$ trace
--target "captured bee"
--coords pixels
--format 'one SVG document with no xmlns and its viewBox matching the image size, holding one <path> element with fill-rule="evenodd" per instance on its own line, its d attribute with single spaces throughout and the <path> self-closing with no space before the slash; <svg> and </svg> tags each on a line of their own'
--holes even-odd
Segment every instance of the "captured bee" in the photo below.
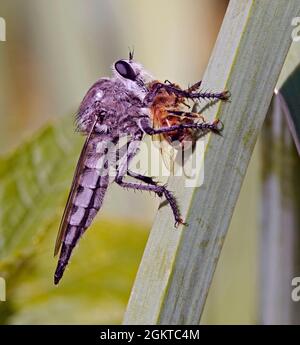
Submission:
<svg viewBox="0 0 300 345">
<path fill-rule="evenodd" d="M 169 127 L 181 125 L 185 125 L 185 128 L 168 132 L 158 134 L 152 137 L 153 140 L 158 142 L 160 151 L 164 162 L 166 166 L 170 171 L 174 171 L 174 149 L 179 150 L 185 150 L 189 148 L 194 144 L 197 137 L 197 130 L 188 126 L 200 121 L 204 124 L 206 121 L 204 117 L 197 112 L 193 111 L 196 107 L 189 111 L 190 107 L 187 103 L 187 96 L 193 95 L 193 92 L 198 91 L 201 85 L 201 80 L 184 91 L 177 85 L 166 80 L 164 84 L 168 84 L 171 88 L 168 92 L 165 87 L 159 90 L 150 107 L 150 115 L 153 124 L 153 128 Z M 213 128 L 207 128 L 202 130 L 202 135 L 206 133 L 210 130 L 218 134 L 223 126 L 220 120 L 217 119 L 212 123 L 216 126 L 217 130 Z M 226 101 L 229 97 L 229 91 L 225 91 L 219 94 L 218 100 Z M 149 83 L 148 88 L 150 92 L 161 82 L 156 80 Z M 207 93 L 202 93 L 202 98 L 215 98 L 215 94 Z M 172 87 L 175 90 L 182 90 L 182 93 L 177 94 L 172 91 Z"/>
</svg>

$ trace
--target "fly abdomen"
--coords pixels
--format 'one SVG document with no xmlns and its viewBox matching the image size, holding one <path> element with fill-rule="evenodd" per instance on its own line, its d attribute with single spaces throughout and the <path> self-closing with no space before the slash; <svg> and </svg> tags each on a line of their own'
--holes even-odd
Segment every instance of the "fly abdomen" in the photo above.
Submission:
<svg viewBox="0 0 300 345">
<path fill-rule="evenodd" d="M 91 225 L 92 221 L 101 207 L 109 181 L 109 176 L 106 174 L 102 176 L 99 176 L 99 170 L 86 168 L 80 179 L 80 185 L 78 185 L 75 197 L 72 204 L 70 215 L 67 226 L 65 238 L 63 240 L 58 263 L 54 279 L 55 284 L 57 284 L 61 278 L 67 265 L 73 250 L 80 238 L 87 228 Z"/>
</svg>

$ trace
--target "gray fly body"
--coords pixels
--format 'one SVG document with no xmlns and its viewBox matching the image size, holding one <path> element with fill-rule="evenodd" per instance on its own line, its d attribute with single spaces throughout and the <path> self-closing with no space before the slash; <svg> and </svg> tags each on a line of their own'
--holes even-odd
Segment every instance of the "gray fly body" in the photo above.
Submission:
<svg viewBox="0 0 300 345">
<path fill-rule="evenodd" d="M 151 135 L 168 132 L 185 128 L 206 129 L 218 131 L 215 124 L 203 123 L 196 123 L 188 125 L 180 125 L 156 129 L 152 128 L 150 117 L 149 108 L 156 95 L 162 88 L 181 97 L 198 98 L 204 97 L 197 93 L 183 94 L 184 91 L 173 86 L 158 82 L 156 86 L 150 90 L 146 87 L 154 79 L 130 56 L 129 60 L 118 60 L 113 67 L 113 78 L 101 78 L 89 89 L 80 106 L 76 119 L 78 130 L 84 133 L 87 137 L 77 165 L 70 193 L 60 226 L 55 248 L 55 255 L 60 252 L 59 259 L 54 279 L 55 285 L 60 281 L 75 246 L 82 235 L 89 226 L 101 207 L 109 183 L 114 182 L 125 188 L 149 191 L 156 193 L 160 197 L 164 196 L 172 208 L 176 224 L 183 223 L 175 198 L 165 187 L 157 184 L 152 178 L 138 174 L 129 170 L 128 165 L 131 159 L 137 154 L 140 141 L 145 133 Z M 129 138 L 125 151 L 120 149 L 116 154 L 112 146 L 119 142 L 120 138 L 125 136 Z M 140 181 L 139 183 L 125 182 L 126 174 Z M 115 165 L 115 173 L 112 177 L 109 171 L 110 165 Z M 215 94 L 215 98 L 222 99 L 220 94 Z"/>
</svg>

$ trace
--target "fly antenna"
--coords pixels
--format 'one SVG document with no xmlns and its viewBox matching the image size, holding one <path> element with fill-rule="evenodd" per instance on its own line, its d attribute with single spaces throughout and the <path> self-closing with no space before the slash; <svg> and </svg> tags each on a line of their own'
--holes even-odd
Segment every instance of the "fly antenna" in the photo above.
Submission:
<svg viewBox="0 0 300 345">
<path fill-rule="evenodd" d="M 129 52 L 129 61 L 132 61 L 134 56 L 134 46 L 132 49 L 129 47 L 128 46 Z"/>
</svg>

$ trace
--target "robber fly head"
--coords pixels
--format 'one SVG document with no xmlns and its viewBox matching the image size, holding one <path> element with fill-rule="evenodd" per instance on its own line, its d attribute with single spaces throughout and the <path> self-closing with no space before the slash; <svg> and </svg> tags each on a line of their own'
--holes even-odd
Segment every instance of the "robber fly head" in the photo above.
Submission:
<svg viewBox="0 0 300 345">
<path fill-rule="evenodd" d="M 144 69 L 142 65 L 133 60 L 133 53 L 130 53 L 129 59 L 125 59 L 119 60 L 113 64 L 113 71 L 116 78 L 126 85 L 135 84 L 141 87 L 144 87 L 146 83 L 147 83 L 153 79 L 151 75 Z"/>
</svg>

